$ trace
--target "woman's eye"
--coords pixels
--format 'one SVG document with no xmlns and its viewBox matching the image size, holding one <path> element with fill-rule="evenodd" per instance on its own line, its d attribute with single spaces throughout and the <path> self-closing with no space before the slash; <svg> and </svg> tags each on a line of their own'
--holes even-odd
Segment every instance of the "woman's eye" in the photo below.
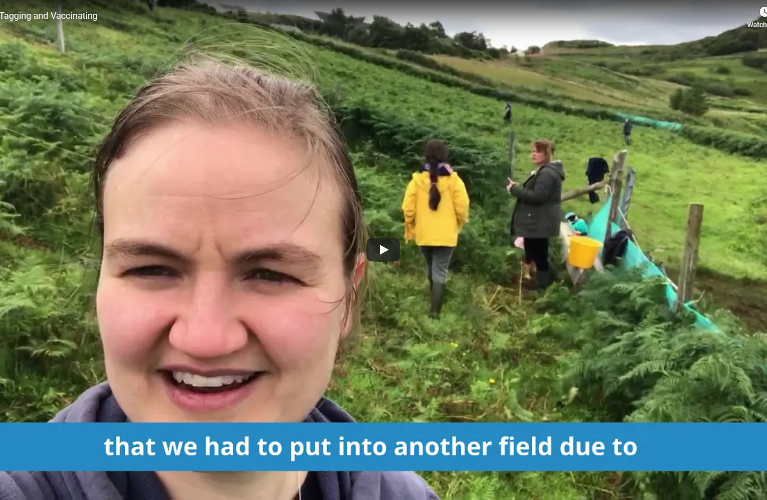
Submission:
<svg viewBox="0 0 767 500">
<path fill-rule="evenodd" d="M 292 277 L 279 272 L 266 269 L 255 269 L 246 274 L 246 280 L 261 280 L 276 283 L 300 283 L 300 281 Z"/>
<path fill-rule="evenodd" d="M 144 267 L 133 268 L 125 272 L 125 276 L 152 277 L 172 277 L 178 275 L 172 269 L 165 266 L 142 266 Z"/>
</svg>

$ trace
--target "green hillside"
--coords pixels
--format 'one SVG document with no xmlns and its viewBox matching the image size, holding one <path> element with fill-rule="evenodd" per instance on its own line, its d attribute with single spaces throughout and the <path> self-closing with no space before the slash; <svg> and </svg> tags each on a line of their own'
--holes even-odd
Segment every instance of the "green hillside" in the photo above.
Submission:
<svg viewBox="0 0 767 500">
<path fill-rule="evenodd" d="M 371 39 L 361 40 L 366 46 L 349 43 L 350 37 L 336 33 L 333 37 L 303 33 L 295 27 L 288 29 L 283 25 L 269 24 L 267 15 L 257 14 L 230 13 L 230 18 L 268 28 L 277 27 L 292 38 L 373 64 L 432 82 L 465 90 L 477 95 L 572 115 L 610 121 L 622 121 L 627 116 L 637 116 L 642 120 L 671 122 L 681 136 L 694 143 L 713 147 L 723 151 L 761 159 L 767 158 L 767 139 L 764 134 L 766 117 L 760 105 L 733 97 L 753 93 L 747 89 L 732 87 L 715 79 L 698 77 L 685 72 L 668 78 L 683 84 L 626 74 L 611 68 L 603 59 L 594 63 L 543 54 L 521 58 L 517 55 L 502 55 L 462 58 L 436 54 L 428 55 L 407 49 L 391 50 L 386 45 L 414 46 L 407 35 L 413 31 L 413 27 L 398 28 L 390 21 L 386 21 L 392 29 L 388 34 L 393 41 L 370 47 Z M 623 54 L 624 59 L 642 50 L 635 48 L 615 47 L 613 55 Z M 671 109 L 671 96 L 681 92 L 694 94 L 677 99 L 684 109 Z M 761 64 L 761 56 L 747 55 L 750 61 Z M 439 39 L 456 45 L 462 34 L 456 34 L 456 40 Z M 588 51 L 591 56 L 608 49 L 599 48 Z M 436 35 L 422 25 L 420 30 L 431 36 Z M 572 42 L 578 45 L 595 45 L 590 42 Z M 569 55 L 573 49 L 556 49 Z M 379 36 L 373 34 L 374 22 L 370 27 L 370 37 Z M 309 31 L 323 33 L 331 28 Z M 582 54 L 584 50 L 573 51 Z"/>
<path fill-rule="evenodd" d="M 763 370 L 767 341 L 753 332 L 767 330 L 767 318 L 758 306 L 767 302 L 767 199 L 760 149 L 739 155 L 695 143 L 683 134 L 636 126 L 627 161 L 638 173 L 629 219 L 643 249 L 673 268 L 679 263 L 688 202 L 705 202 L 698 292 L 706 292 L 699 305 L 725 334 L 694 330 L 689 317 L 671 314 L 662 303 L 663 285 L 630 275 L 596 275 L 578 296 L 559 284 L 537 303 L 517 292 L 518 255 L 510 250 L 507 229 L 512 204 L 504 188 L 508 172 L 508 126 L 502 121 L 503 101 L 468 88 L 468 80 L 370 49 L 356 57 L 315 41 L 306 42 L 204 12 L 158 7 L 150 14 L 143 2 L 64 2 L 64 9 L 98 12 L 98 21 L 65 21 L 66 53 L 57 53 L 53 21 L 0 22 L 0 337 L 0 411 L 8 421 L 45 421 L 90 385 L 104 378 L 98 334 L 92 313 L 96 263 L 91 227 L 92 199 L 88 183 L 93 151 L 115 114 L 136 88 L 186 54 L 197 52 L 270 66 L 314 80 L 328 97 L 345 133 L 359 178 L 367 223 L 373 236 L 403 236 L 401 201 L 408 178 L 421 165 L 422 147 L 430 137 L 447 140 L 451 163 L 465 179 L 472 202 L 470 222 L 463 232 L 453 263 L 448 301 L 438 323 L 426 318 L 427 285 L 416 248 L 404 246 L 401 266 L 375 265 L 361 332 L 339 361 L 329 395 L 361 421 L 761 421 L 766 414 L 767 373 Z M 767 491 L 764 473 L 726 473 L 707 479 L 695 474 L 550 472 L 480 473 L 460 472 L 423 473 L 442 499 L 721 498 L 758 498 Z M 623 147 L 619 123 L 583 112 L 524 103 L 514 105 L 518 179 L 528 171 L 528 143 L 539 137 L 551 138 L 567 171 L 566 190 L 585 185 L 585 160 L 594 155 L 610 156 Z M 499 58 L 494 67 L 525 76 L 532 98 L 557 93 L 580 107 L 604 94 L 602 105 L 632 104 L 632 95 L 643 94 L 642 110 L 663 108 L 653 89 L 671 92 L 674 84 L 626 76 L 593 64 L 599 90 L 588 89 L 586 71 L 558 80 L 560 87 L 550 90 L 546 66 L 519 68 Z M 585 216 L 595 208 L 579 199 L 563 207 Z M 46 11 L 45 1 L 29 0 L 20 11 Z M 724 118 L 751 130 L 744 115 Z M 623 77 L 637 82 L 636 87 L 617 88 Z M 575 56 L 562 56 L 551 63 L 569 65 Z M 367 56 L 386 57 L 385 61 L 365 62 Z"/>
<path fill-rule="evenodd" d="M 560 99 L 576 98 L 613 109 L 628 112 L 634 110 L 662 116 L 669 113 L 669 98 L 675 90 L 700 84 L 706 91 L 711 110 L 701 119 L 709 125 L 767 137 L 767 73 L 742 64 L 742 55 L 694 58 L 670 62 L 638 61 L 635 55 L 625 54 L 620 56 L 601 53 L 598 49 L 582 49 L 574 52 L 555 52 L 551 55 L 522 58 L 514 56 L 492 61 L 482 61 L 446 56 L 431 56 L 436 60 L 460 70 L 474 73 L 507 85 L 531 89 L 546 89 Z M 691 121 L 693 117 L 678 117 L 679 122 Z"/>
<path fill-rule="evenodd" d="M 610 44 L 600 44 L 593 41 L 557 41 L 548 43 L 543 47 L 544 51 L 549 52 L 559 50 L 570 51 L 586 49 L 590 52 L 597 52 L 605 54 L 637 56 L 645 60 L 670 61 L 717 56 L 740 54 L 767 48 L 767 34 L 763 29 L 748 26 L 750 22 L 764 22 L 760 17 L 750 20 L 744 19 L 743 24 L 735 28 L 697 40 L 669 45 L 617 46 Z"/>
<path fill-rule="evenodd" d="M 417 27 L 412 25 L 401 26 L 384 17 L 375 16 L 363 26 L 341 9 L 334 9 L 326 21 L 272 13 L 231 13 L 231 18 L 275 26 L 305 33 L 301 39 L 326 37 L 326 43 L 344 48 L 356 46 L 356 52 L 372 54 L 381 64 L 387 55 L 431 67 L 435 60 L 441 64 L 440 70 L 450 73 L 461 72 L 457 76 L 492 87 L 501 86 L 516 93 L 544 97 L 550 101 L 624 112 L 634 112 L 661 119 L 715 127 L 764 137 L 767 126 L 764 111 L 767 55 L 756 51 L 767 49 L 766 31 L 746 25 L 695 41 L 666 46 L 617 46 L 596 40 L 555 41 L 547 44 L 541 53 L 492 48 L 481 33 L 458 33 L 451 37 L 446 35 L 439 21 Z M 708 96 L 711 110 L 705 117 L 694 117 L 670 111 L 669 102 L 672 92 L 695 85 L 702 87 Z M 431 61 L 418 53 L 432 56 Z"/>
</svg>

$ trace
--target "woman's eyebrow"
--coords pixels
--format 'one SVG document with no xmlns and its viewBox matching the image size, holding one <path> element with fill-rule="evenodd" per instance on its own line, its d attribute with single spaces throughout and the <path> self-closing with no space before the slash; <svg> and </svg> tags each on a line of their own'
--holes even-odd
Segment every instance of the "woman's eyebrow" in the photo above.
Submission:
<svg viewBox="0 0 767 500">
<path fill-rule="evenodd" d="M 303 247 L 290 243 L 284 243 L 276 245 L 246 250 L 238 253 L 232 261 L 237 265 L 251 264 L 262 261 L 287 262 L 295 262 L 307 265 L 317 265 L 321 263 L 322 259 L 319 255 Z M 168 246 L 148 241 L 129 239 L 116 239 L 105 246 L 105 252 L 108 257 L 134 258 L 139 257 L 159 257 L 186 263 L 190 263 L 193 259 Z"/>
<path fill-rule="evenodd" d="M 322 262 L 322 258 L 313 252 L 301 246 L 290 243 L 284 243 L 278 245 L 248 250 L 240 253 L 234 260 L 237 264 L 251 264 L 262 261 L 269 261 L 285 263 L 299 263 L 305 265 L 317 265 Z"/>
<path fill-rule="evenodd" d="M 190 259 L 170 247 L 155 243 L 141 240 L 125 239 L 117 239 L 105 245 L 104 250 L 106 255 L 109 257 L 134 258 L 139 257 L 157 257 L 166 258 L 179 261 L 188 262 Z"/>
</svg>

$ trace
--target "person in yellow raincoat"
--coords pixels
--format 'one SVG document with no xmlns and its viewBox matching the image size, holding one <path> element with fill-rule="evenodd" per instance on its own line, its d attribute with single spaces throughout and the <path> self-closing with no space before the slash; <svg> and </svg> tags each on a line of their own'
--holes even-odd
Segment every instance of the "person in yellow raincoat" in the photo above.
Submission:
<svg viewBox="0 0 767 500">
<path fill-rule="evenodd" d="M 407 187 L 402 206 L 405 220 L 405 242 L 415 241 L 426 261 L 427 275 L 430 285 L 430 302 L 429 317 L 438 318 L 445 297 L 448 267 L 454 250 L 457 245 L 459 233 L 468 220 L 470 200 L 464 183 L 456 172 L 446 163 L 448 150 L 444 142 L 435 139 L 426 144 L 425 157 L 426 162 L 421 172 L 414 173 Z"/>
</svg>

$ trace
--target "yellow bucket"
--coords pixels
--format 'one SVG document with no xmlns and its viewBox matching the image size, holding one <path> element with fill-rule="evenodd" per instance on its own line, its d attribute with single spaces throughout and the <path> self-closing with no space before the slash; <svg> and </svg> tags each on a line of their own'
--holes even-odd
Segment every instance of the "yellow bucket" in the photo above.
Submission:
<svg viewBox="0 0 767 500">
<path fill-rule="evenodd" d="M 568 258 L 568 262 L 575 267 L 585 269 L 589 269 L 593 266 L 600 249 L 602 247 L 602 243 L 589 237 L 574 235 L 569 238 L 570 244 Z"/>
</svg>

